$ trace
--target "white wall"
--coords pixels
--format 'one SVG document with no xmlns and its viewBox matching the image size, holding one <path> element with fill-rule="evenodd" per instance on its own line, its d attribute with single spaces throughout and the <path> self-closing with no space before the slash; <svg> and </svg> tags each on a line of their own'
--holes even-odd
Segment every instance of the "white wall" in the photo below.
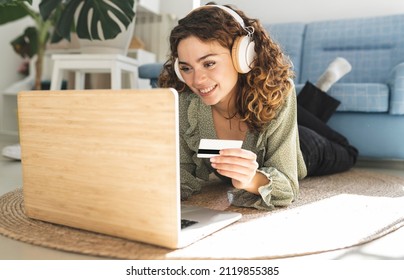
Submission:
<svg viewBox="0 0 404 280">
<path fill-rule="evenodd" d="M 314 0 L 249 0 L 216 0 L 215 2 L 219 4 L 233 4 L 245 12 L 247 16 L 257 18 L 266 23 L 275 23 L 296 21 L 301 22 L 306 22 L 333 19 L 354 18 L 404 13 L 404 0 Z M 204 4 L 210 1 L 203 0 L 200 4 Z"/>
<path fill-rule="evenodd" d="M 0 25 L 0 34 L 1 38 L 0 43 L 0 91 L 8 87 L 15 82 L 24 78 L 24 76 L 18 73 L 18 69 L 23 61 L 23 58 L 15 53 L 10 43 L 14 39 L 23 33 L 24 30 L 29 26 L 34 26 L 34 22 L 32 18 L 27 16 L 19 20 L 8 23 L 4 25 Z M 33 0 L 32 6 L 35 10 L 39 10 L 38 6 L 39 4 L 39 0 Z"/>
<path fill-rule="evenodd" d="M 162 13 L 172 13 L 176 15 L 180 18 L 184 17 L 188 14 L 190 10 L 199 6 L 201 1 L 197 0 L 160 0 L 160 9 Z"/>
<path fill-rule="evenodd" d="M 0 90 L 4 89 L 13 83 L 24 77 L 18 73 L 18 69 L 23 61 L 22 57 L 21 57 L 15 53 L 10 43 L 14 39 L 18 36 L 21 35 L 24 29 L 32 24 L 32 19 L 27 17 L 18 21 L 10 23 L 4 25 L 0 25 L 0 37 L 1 35 L 0 46 Z"/>
</svg>

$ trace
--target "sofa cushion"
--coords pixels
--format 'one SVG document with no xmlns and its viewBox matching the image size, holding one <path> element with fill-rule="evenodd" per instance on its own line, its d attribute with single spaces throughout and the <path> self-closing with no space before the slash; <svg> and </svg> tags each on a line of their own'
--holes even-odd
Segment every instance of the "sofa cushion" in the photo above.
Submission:
<svg viewBox="0 0 404 280">
<path fill-rule="evenodd" d="M 300 80 L 300 76 L 301 58 L 302 53 L 303 41 L 305 29 L 305 23 L 281 23 L 279 24 L 263 24 L 263 26 L 268 32 L 270 37 L 275 41 L 281 46 L 284 53 L 288 55 L 292 62 L 294 67 L 293 67 L 296 75 L 295 82 Z"/>
<path fill-rule="evenodd" d="M 351 112 L 384 113 L 389 111 L 389 91 L 388 86 L 384 84 L 368 83 L 353 83 L 345 84 L 337 83 L 331 87 L 328 93 L 330 95 L 342 103 L 337 108 L 337 112 Z M 296 84 L 296 92 L 298 95 L 305 84 Z"/>
<path fill-rule="evenodd" d="M 404 15 L 394 15 L 388 16 L 315 22 L 307 24 L 305 36 L 302 60 L 302 67 L 300 79 L 300 83 L 305 83 L 307 79 L 315 83 L 321 74 L 332 60 L 339 56 L 346 58 L 352 65 L 352 71 L 340 80 L 341 83 L 382 83 L 386 84 L 389 78 L 390 72 L 397 64 L 404 61 Z"/>
<path fill-rule="evenodd" d="M 343 83 L 338 83 L 331 87 L 328 93 L 333 97 L 341 102 L 340 106 L 338 107 L 337 111 L 366 112 L 388 112 L 389 108 L 389 90 L 387 84 L 367 83 L 349 83 L 347 84 Z"/>
</svg>

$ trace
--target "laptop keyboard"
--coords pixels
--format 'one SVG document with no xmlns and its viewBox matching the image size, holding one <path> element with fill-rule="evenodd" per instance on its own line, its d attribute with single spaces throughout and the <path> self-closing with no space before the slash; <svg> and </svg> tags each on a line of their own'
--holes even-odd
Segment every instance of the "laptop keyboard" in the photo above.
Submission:
<svg viewBox="0 0 404 280">
<path fill-rule="evenodd" d="M 185 219 L 181 219 L 181 229 L 183 229 L 197 223 L 197 221 L 189 220 Z"/>
</svg>

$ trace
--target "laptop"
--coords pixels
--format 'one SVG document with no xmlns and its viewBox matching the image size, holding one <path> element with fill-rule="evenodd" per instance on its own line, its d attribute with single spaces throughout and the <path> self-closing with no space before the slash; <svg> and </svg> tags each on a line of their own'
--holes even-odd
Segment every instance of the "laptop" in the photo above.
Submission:
<svg viewBox="0 0 404 280">
<path fill-rule="evenodd" d="M 172 89 L 146 89 L 144 90 L 85 90 L 33 91 L 21 92 L 18 96 L 18 109 L 25 212 L 28 217 L 54 223 L 115 236 L 174 249 L 186 246 L 240 219 L 242 214 L 190 206 L 181 206 L 180 195 L 180 173 L 178 107 L 178 93 Z M 188 220 L 188 226 L 181 229 L 182 220 Z"/>
</svg>

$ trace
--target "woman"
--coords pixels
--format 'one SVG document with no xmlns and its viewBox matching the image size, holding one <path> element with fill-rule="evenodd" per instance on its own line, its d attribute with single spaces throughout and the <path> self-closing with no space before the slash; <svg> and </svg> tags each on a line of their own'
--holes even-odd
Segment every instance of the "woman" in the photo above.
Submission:
<svg viewBox="0 0 404 280">
<path fill-rule="evenodd" d="M 179 92 L 181 161 L 181 192 L 183 200 L 197 192 L 209 181 L 209 176 L 212 172 L 224 180 L 229 180 L 234 188 L 229 194 L 229 200 L 233 205 L 263 209 L 289 205 L 298 195 L 299 188 L 298 181 L 308 175 L 316 175 L 329 174 L 346 170 L 353 166 L 357 156 L 356 149 L 350 146 L 344 137 L 328 128 L 325 123 L 307 110 L 299 111 L 308 123 L 315 119 L 314 127 L 298 126 L 297 122 L 298 114 L 295 90 L 292 80 L 293 74 L 290 63 L 283 54 L 280 48 L 268 35 L 258 20 L 247 18 L 242 11 L 234 11 L 228 7 L 213 5 L 207 5 L 193 11 L 180 21 L 172 31 L 170 37 L 171 54 L 159 79 L 159 87 L 174 87 Z M 202 159 L 197 157 L 199 141 L 204 138 L 242 140 L 243 144 L 241 149 L 222 149 L 220 155 L 209 159 Z M 329 98 L 325 92 L 319 99 Z M 332 107 L 329 111 L 335 110 L 334 101 Z M 329 133 L 334 138 L 328 139 Z"/>
</svg>

